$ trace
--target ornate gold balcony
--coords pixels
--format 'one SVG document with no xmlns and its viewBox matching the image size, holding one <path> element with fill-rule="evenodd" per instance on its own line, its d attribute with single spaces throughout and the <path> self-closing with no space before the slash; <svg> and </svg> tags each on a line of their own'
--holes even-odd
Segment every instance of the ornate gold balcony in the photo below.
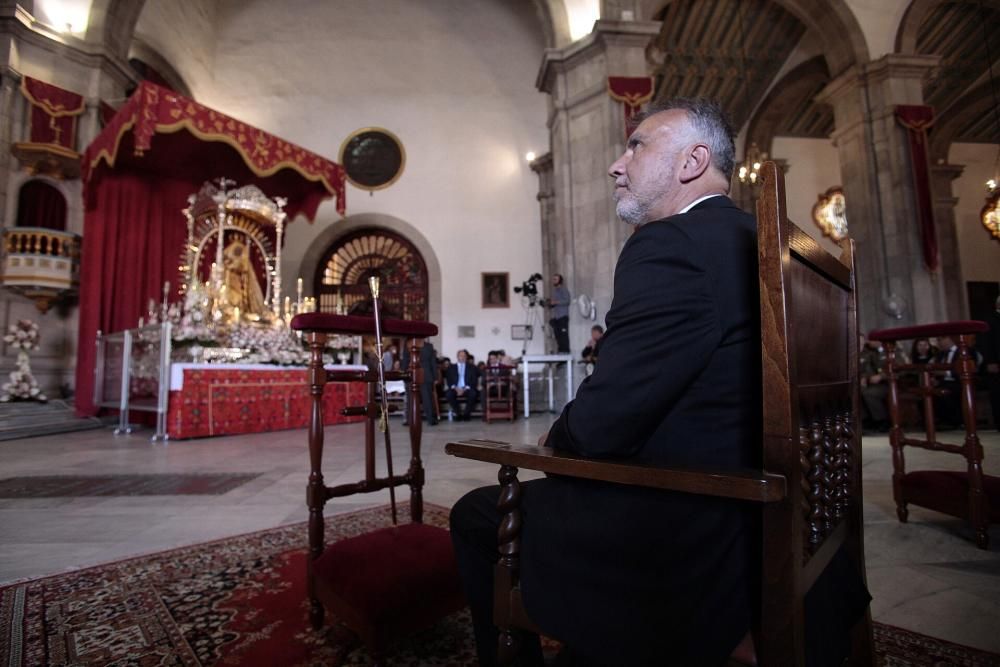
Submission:
<svg viewBox="0 0 1000 667">
<path fill-rule="evenodd" d="M 33 300 L 40 311 L 44 314 L 55 300 L 74 294 L 78 288 L 79 274 L 80 236 L 69 232 L 33 227 L 17 227 L 2 230 L 3 260 L 0 281 L 5 288 Z"/>
</svg>

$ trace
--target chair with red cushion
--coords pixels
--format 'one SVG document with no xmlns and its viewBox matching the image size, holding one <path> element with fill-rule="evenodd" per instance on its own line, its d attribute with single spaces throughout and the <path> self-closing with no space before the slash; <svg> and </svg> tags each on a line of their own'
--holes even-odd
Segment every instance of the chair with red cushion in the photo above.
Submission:
<svg viewBox="0 0 1000 667">
<path fill-rule="evenodd" d="M 309 513 L 309 554 L 307 574 L 311 624 L 319 630 L 327 609 L 361 637 L 378 664 L 389 646 L 405 635 L 431 625 L 441 617 L 463 608 L 465 604 L 449 533 L 444 529 L 422 524 L 422 488 L 425 476 L 420 456 L 421 434 L 420 365 L 416 339 L 436 335 L 437 327 L 431 323 L 388 319 L 383 321 L 383 335 L 405 337 L 410 347 L 410 369 L 385 373 L 385 380 L 407 380 L 411 397 L 408 417 L 411 458 L 406 473 L 380 477 L 375 472 L 376 426 L 381 410 L 376 398 L 378 373 L 370 370 L 327 370 L 323 364 L 323 351 L 329 334 L 374 334 L 374 318 L 306 312 L 293 318 L 291 328 L 303 332 L 310 349 L 309 383 L 313 403 L 309 432 L 310 474 L 307 490 Z M 325 486 L 322 469 L 324 439 L 322 395 L 327 382 L 366 382 L 369 388 L 366 405 L 345 408 L 343 414 L 365 416 L 365 478 L 359 482 Z M 410 486 L 410 523 L 389 527 L 325 545 L 323 508 L 328 499 L 371 492 L 402 485 Z"/>
<path fill-rule="evenodd" d="M 956 321 L 872 331 L 868 339 L 882 342 L 886 349 L 889 390 L 888 398 L 891 426 L 890 439 L 893 455 L 893 493 L 899 520 L 905 523 L 908 518 L 907 504 L 918 505 L 969 521 L 974 532 L 977 546 L 988 549 L 988 527 L 990 523 L 1000 523 L 1000 478 L 985 475 L 982 468 L 983 450 L 977 434 L 975 388 L 975 360 L 971 351 L 975 335 L 989 330 L 986 323 L 978 321 Z M 951 371 L 959 378 L 959 395 L 966 435 L 961 445 L 941 442 L 937 439 L 933 398 L 941 393 L 933 381 L 934 374 Z M 953 363 L 905 364 L 896 362 L 896 351 L 899 340 L 947 336 L 956 339 L 957 349 Z M 924 438 L 910 437 L 904 433 L 900 407 L 900 377 L 916 373 L 919 378 L 919 385 L 914 391 L 924 400 Z M 967 468 L 965 472 L 935 470 L 906 472 L 904 450 L 907 446 L 962 455 L 966 460 Z"/>
<path fill-rule="evenodd" d="M 493 419 L 503 418 L 513 422 L 516 409 L 516 392 L 513 375 L 514 368 L 506 365 L 487 366 L 484 373 L 483 412 L 483 419 L 488 423 Z"/>
</svg>

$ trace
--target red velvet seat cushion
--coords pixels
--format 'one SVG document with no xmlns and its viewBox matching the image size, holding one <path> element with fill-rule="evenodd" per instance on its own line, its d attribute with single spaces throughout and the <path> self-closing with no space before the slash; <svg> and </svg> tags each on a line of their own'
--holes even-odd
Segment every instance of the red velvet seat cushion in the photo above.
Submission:
<svg viewBox="0 0 1000 667">
<path fill-rule="evenodd" d="M 311 312 L 297 315 L 293 318 L 290 325 L 293 330 L 314 331 L 324 333 L 357 334 L 373 334 L 375 330 L 374 316 L 340 315 L 327 313 Z M 436 335 L 438 331 L 437 326 L 431 322 L 385 318 L 382 321 L 382 331 L 383 335 L 401 336 L 423 338 Z"/>
<path fill-rule="evenodd" d="M 869 340 L 882 341 L 894 341 L 946 335 L 974 334 L 988 331 L 989 327 L 985 322 L 974 320 L 967 321 L 954 321 L 870 331 L 868 335 Z"/>
<path fill-rule="evenodd" d="M 382 529 L 329 545 L 315 564 L 314 572 L 337 597 L 348 604 L 373 625 L 406 626 L 417 617 L 447 613 L 465 605 L 449 532 L 441 528 L 414 523 Z"/>
<path fill-rule="evenodd" d="M 968 518 L 968 476 L 967 472 L 949 471 L 916 471 L 908 473 L 903 477 L 902 484 L 905 501 L 961 518 Z M 987 515 L 990 522 L 1000 522 L 1000 478 L 984 474 L 983 478 L 984 494 L 987 499 Z"/>
</svg>

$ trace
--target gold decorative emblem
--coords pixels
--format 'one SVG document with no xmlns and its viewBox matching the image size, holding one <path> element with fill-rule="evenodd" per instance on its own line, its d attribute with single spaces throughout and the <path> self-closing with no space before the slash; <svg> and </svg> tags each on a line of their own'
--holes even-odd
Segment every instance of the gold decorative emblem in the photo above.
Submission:
<svg viewBox="0 0 1000 667">
<path fill-rule="evenodd" d="M 846 203 L 842 188 L 836 185 L 824 193 L 819 195 L 817 203 L 813 206 L 812 215 L 815 222 L 825 235 L 838 242 L 848 236 L 848 226 L 846 214 Z"/>
</svg>

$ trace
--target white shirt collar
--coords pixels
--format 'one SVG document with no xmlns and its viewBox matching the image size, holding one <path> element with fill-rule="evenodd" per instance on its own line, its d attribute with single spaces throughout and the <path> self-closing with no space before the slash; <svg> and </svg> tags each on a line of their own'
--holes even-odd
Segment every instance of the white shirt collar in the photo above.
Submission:
<svg viewBox="0 0 1000 667">
<path fill-rule="evenodd" d="M 708 199 L 715 197 L 720 197 L 725 195 L 718 193 L 714 193 L 701 197 L 690 203 L 678 212 L 678 214 L 682 214 L 686 213 L 698 204 Z"/>
</svg>

